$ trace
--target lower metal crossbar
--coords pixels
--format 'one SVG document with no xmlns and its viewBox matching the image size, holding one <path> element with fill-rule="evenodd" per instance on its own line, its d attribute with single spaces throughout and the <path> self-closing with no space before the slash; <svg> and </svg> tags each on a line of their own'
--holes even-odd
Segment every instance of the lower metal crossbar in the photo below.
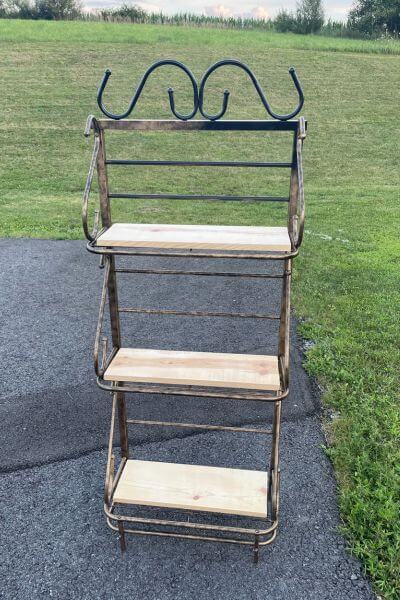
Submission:
<svg viewBox="0 0 400 600">
<path fill-rule="evenodd" d="M 153 519 L 115 515 L 113 511 L 115 507 L 110 510 L 105 506 L 105 510 L 108 526 L 114 531 L 119 532 L 119 538 L 121 551 L 125 552 L 127 547 L 126 542 L 126 534 L 143 535 L 167 537 L 182 539 L 237 544 L 240 545 L 253 546 L 253 562 L 257 564 L 259 559 L 260 548 L 270 544 L 276 539 L 278 523 L 277 519 L 267 530 L 223 526 L 219 526 L 201 523 L 180 522 L 171 520 Z M 168 526 L 176 528 L 217 531 L 223 533 L 238 533 L 243 535 L 247 535 L 249 539 L 227 536 L 208 535 L 193 533 L 185 533 L 166 531 L 154 528 L 157 525 L 166 527 Z M 127 523 L 133 523 L 145 525 L 153 525 L 152 529 L 126 527 Z"/>
</svg>

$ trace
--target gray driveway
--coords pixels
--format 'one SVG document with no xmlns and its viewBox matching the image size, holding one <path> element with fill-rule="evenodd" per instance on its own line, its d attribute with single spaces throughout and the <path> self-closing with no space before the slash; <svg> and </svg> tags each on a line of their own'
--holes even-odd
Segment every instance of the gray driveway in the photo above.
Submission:
<svg viewBox="0 0 400 600">
<path fill-rule="evenodd" d="M 272 546 L 262 550 L 259 565 L 253 566 L 249 549 L 226 544 L 198 543 L 151 537 L 128 537 L 128 551 L 121 557 L 115 534 L 107 528 L 102 512 L 102 502 L 105 450 L 110 414 L 110 396 L 96 387 L 91 357 L 102 276 L 96 258 L 88 254 L 82 241 L 0 240 L 1 299 L 0 349 L 2 369 L 0 436 L 1 441 L 0 466 L 0 515 L 2 558 L 0 565 L 0 597 L 14 599 L 46 598 L 75 599 L 232 599 L 346 600 L 375 598 L 356 561 L 346 553 L 344 541 L 339 534 L 335 482 L 331 467 L 320 446 L 324 443 L 319 422 L 319 403 L 302 368 L 297 340 L 293 335 L 291 384 L 292 392 L 284 408 L 281 451 L 282 459 L 281 524 L 279 534 Z M 126 318 L 127 342 L 140 346 L 233 352 L 266 353 L 274 351 L 273 326 L 241 320 L 153 317 L 135 315 Z M 121 304 L 164 308 L 214 307 L 223 310 L 249 307 L 267 312 L 272 309 L 280 291 L 271 287 L 271 282 L 206 278 L 201 281 L 176 277 L 137 276 L 128 280 L 120 299 Z M 151 428 L 149 432 L 138 429 L 132 439 L 137 457 L 259 468 L 266 464 L 261 440 L 224 433 L 180 434 Z M 194 399 L 138 398 L 128 401 L 132 413 L 139 415 L 239 424 L 268 422 L 269 415 L 261 405 Z"/>
</svg>

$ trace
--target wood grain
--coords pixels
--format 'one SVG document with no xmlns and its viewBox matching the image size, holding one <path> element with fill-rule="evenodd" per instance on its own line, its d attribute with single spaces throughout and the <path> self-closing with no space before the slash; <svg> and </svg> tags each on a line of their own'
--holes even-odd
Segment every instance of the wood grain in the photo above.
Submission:
<svg viewBox="0 0 400 600">
<path fill-rule="evenodd" d="M 196 385 L 201 386 L 267 390 L 276 391 L 280 389 L 280 381 L 277 357 L 273 356 L 179 351 L 121 348 L 117 353 L 104 374 L 104 379 L 108 381 L 120 381 L 162 383 L 173 385 Z"/>
<path fill-rule="evenodd" d="M 287 228 L 283 227 L 261 227 L 194 225 L 137 224 L 127 224 L 115 223 L 100 236 L 97 241 L 98 246 L 139 248 L 143 247 L 164 248 L 236 250 L 259 251 L 273 251 L 290 252 L 291 246 Z"/>
<path fill-rule="evenodd" d="M 268 476 L 266 472 L 226 468 L 133 460 L 128 460 L 115 490 L 113 500 L 117 503 L 162 507 L 176 509 L 184 509 L 264 518 L 267 517 L 267 502 Z"/>
</svg>

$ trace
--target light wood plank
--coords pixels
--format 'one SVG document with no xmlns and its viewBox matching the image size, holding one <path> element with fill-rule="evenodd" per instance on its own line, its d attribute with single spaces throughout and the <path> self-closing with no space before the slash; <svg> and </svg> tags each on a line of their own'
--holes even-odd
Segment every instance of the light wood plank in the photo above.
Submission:
<svg viewBox="0 0 400 600">
<path fill-rule="evenodd" d="M 104 374 L 104 380 L 112 381 L 146 382 L 168 384 L 251 389 L 276 391 L 280 389 L 280 382 L 277 356 L 250 355 L 218 353 L 175 351 L 146 349 L 121 348 L 117 353 Z"/>
<path fill-rule="evenodd" d="M 115 223 L 100 236 L 97 241 L 97 246 L 142 248 L 150 247 L 157 248 L 227 250 L 260 251 L 274 251 L 287 252 L 291 251 L 291 246 L 287 228 L 283 227 L 256 227 L 234 226 L 186 225 L 142 224 L 127 224 Z"/>
<path fill-rule="evenodd" d="M 144 461 L 136 460 L 128 460 L 115 490 L 113 500 L 118 503 L 141 505 L 239 515 L 265 518 L 267 514 L 267 497 L 268 481 L 266 472 L 226 468 Z"/>
</svg>

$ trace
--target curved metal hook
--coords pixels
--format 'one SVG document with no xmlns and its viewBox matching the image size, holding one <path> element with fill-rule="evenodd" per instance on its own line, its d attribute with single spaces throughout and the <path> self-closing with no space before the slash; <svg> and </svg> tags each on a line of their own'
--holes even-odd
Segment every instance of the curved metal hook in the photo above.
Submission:
<svg viewBox="0 0 400 600">
<path fill-rule="evenodd" d="M 84 135 L 88 138 L 92 129 L 93 129 L 95 138 L 94 139 L 94 145 L 88 174 L 82 200 L 82 220 L 84 232 L 89 242 L 94 242 L 97 236 L 99 228 L 99 210 L 95 209 L 93 226 L 91 231 L 89 231 L 88 220 L 88 208 L 90 192 L 100 146 L 100 139 L 99 137 L 100 131 L 98 123 L 96 119 L 93 115 L 89 115 L 87 119 Z"/>
<path fill-rule="evenodd" d="M 181 120 L 189 120 L 197 113 L 199 101 L 198 96 L 198 88 L 197 83 L 191 71 L 182 63 L 178 61 L 170 59 L 167 59 L 158 61 L 149 67 L 142 78 L 136 91 L 131 100 L 128 108 L 124 113 L 118 114 L 112 113 L 106 109 L 102 100 L 104 91 L 112 72 L 108 68 L 104 74 L 103 79 L 98 90 L 97 98 L 97 102 L 100 109 L 106 116 L 112 119 L 117 120 L 123 119 L 129 116 L 129 115 L 135 107 L 150 74 L 160 66 L 169 65 L 176 66 L 188 75 L 193 87 L 193 102 L 194 106 L 192 112 L 186 115 L 180 113 L 175 109 L 174 91 L 171 87 L 168 90 L 169 101 L 171 110 L 175 117 Z"/>
<path fill-rule="evenodd" d="M 207 114 L 203 107 L 204 101 L 204 91 L 207 80 L 214 71 L 221 67 L 226 65 L 237 66 L 246 72 L 250 78 L 265 108 L 271 117 L 283 121 L 288 120 L 296 116 L 300 111 L 304 103 L 304 95 L 294 67 L 289 68 L 289 73 L 292 79 L 298 94 L 299 100 L 297 108 L 292 112 L 288 114 L 280 115 L 272 110 L 268 101 L 258 81 L 251 70 L 246 64 L 234 59 L 226 59 L 218 62 L 211 66 L 204 74 L 200 83 L 199 90 L 199 109 L 203 117 L 213 121 L 219 119 L 224 116 L 228 106 L 229 96 L 229 91 L 225 89 L 223 96 L 223 103 L 222 108 L 219 113 L 213 115 Z"/>
</svg>

